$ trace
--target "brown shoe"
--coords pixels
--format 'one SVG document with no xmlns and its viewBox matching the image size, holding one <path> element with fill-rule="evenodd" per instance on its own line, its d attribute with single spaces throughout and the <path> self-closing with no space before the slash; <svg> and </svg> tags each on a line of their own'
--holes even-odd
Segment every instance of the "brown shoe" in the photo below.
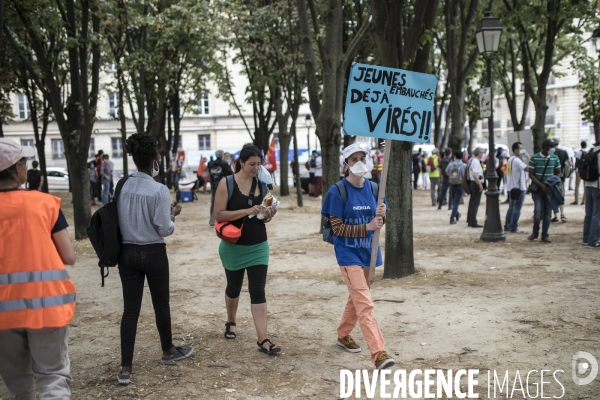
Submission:
<svg viewBox="0 0 600 400">
<path fill-rule="evenodd" d="M 534 234 L 531 234 L 527 239 L 530 241 L 532 241 L 538 238 L 538 235 Z"/>
<path fill-rule="evenodd" d="M 379 355 L 375 364 L 376 368 L 379 370 L 388 368 L 394 365 L 395 364 L 395 360 L 390 357 L 386 352 L 384 352 Z"/>
<path fill-rule="evenodd" d="M 552 243 L 552 241 L 548 238 L 542 238 L 541 241 L 545 243 Z"/>
<path fill-rule="evenodd" d="M 361 348 L 353 339 L 349 334 L 348 336 L 347 336 L 343 338 L 338 338 L 337 345 L 347 350 L 348 352 L 355 353 L 361 352 Z"/>
</svg>

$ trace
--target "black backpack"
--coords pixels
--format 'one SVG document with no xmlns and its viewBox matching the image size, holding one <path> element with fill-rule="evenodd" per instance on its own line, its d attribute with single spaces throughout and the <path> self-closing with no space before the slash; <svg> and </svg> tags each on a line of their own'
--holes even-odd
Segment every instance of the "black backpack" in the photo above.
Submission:
<svg viewBox="0 0 600 400">
<path fill-rule="evenodd" d="M 117 206 L 117 200 L 121 190 L 128 178 L 122 178 L 115 187 L 115 193 L 112 201 L 104 205 L 93 214 L 87 232 L 90 241 L 99 259 L 98 265 L 100 269 L 102 280 L 102 287 L 104 287 L 104 278 L 109 275 L 108 267 L 113 267 L 117 265 L 119 257 L 122 238 L 119 226 Z M 104 273 L 104 268 L 106 268 L 106 276 Z"/>
<path fill-rule="evenodd" d="M 329 218 L 325 218 L 325 223 L 322 234 L 323 236 L 323 241 L 328 243 L 333 244 L 333 234 L 331 224 Z M 338 187 L 342 200 L 342 209 L 344 209 L 346 204 L 347 196 L 347 192 L 344 183 L 340 180 L 334 185 Z M 368 180 L 365 182 L 369 182 L 373 196 L 374 196 L 376 201 L 378 201 L 379 190 L 379 186 L 378 184 Z"/>
<path fill-rule="evenodd" d="M 582 153 L 580 157 L 576 159 L 575 165 L 576 169 L 580 169 L 582 160 L 588 152 L 582 149 L 581 148 L 581 153 Z"/>
<path fill-rule="evenodd" d="M 590 182 L 596 181 L 599 179 L 598 160 L 598 153 L 600 150 L 591 150 L 584 156 L 582 156 L 579 168 L 579 173 L 582 180 Z"/>
</svg>

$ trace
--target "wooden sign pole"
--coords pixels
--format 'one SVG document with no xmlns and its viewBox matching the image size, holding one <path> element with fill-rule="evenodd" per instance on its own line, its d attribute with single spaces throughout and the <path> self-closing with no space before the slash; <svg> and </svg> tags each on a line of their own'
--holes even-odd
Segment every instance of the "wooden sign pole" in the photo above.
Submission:
<svg viewBox="0 0 600 400">
<path fill-rule="evenodd" d="M 389 162 L 390 158 L 392 141 L 390 140 L 385 140 L 384 160 L 381 175 L 381 179 L 379 185 L 379 190 L 377 202 L 378 205 L 382 203 L 384 199 L 386 190 L 387 180 L 387 175 Z M 369 278 L 369 283 L 373 284 L 376 274 L 376 266 L 379 243 L 380 235 L 381 230 L 376 230 L 374 234 L 372 245 L 372 250 L 370 263 Z"/>
</svg>

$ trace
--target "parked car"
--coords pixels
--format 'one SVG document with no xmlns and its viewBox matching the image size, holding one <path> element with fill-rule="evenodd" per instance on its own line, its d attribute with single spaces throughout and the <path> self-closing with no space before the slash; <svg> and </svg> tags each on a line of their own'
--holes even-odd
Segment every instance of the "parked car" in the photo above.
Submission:
<svg viewBox="0 0 600 400">
<path fill-rule="evenodd" d="M 67 169 L 62 167 L 48 167 L 46 169 L 48 181 L 48 187 L 49 191 L 58 191 L 69 190 L 69 177 Z"/>
</svg>

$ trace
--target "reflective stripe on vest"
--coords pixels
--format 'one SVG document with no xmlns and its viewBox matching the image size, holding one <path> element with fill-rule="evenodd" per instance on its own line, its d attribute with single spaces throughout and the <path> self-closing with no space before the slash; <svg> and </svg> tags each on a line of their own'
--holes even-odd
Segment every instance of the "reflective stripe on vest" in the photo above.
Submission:
<svg viewBox="0 0 600 400">
<path fill-rule="evenodd" d="M 0 274 L 0 285 L 11 284 L 16 284 L 20 283 L 31 282 L 52 281 L 69 279 L 69 276 L 66 270 L 45 270 L 41 271 L 18 272 L 5 274 Z"/>
<path fill-rule="evenodd" d="M 24 310 L 25 309 L 35 309 L 59 306 L 75 302 L 76 296 L 75 292 L 69 294 L 29 299 L 21 299 L 4 301 L 0 302 L 0 312 Z"/>
</svg>

